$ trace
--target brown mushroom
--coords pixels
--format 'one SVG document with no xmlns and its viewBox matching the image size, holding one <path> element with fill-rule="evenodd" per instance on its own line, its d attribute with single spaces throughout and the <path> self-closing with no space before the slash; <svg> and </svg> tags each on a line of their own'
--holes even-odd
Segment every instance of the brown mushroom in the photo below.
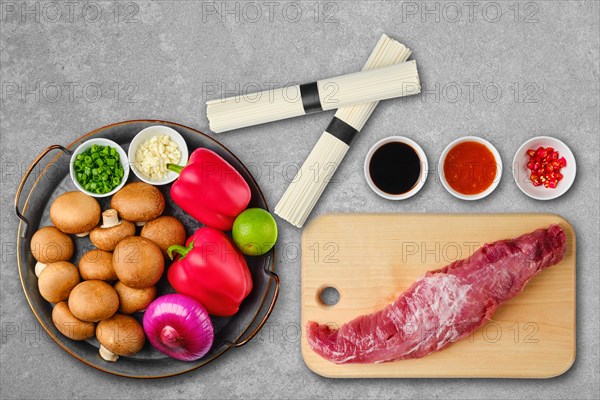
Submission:
<svg viewBox="0 0 600 400">
<path fill-rule="evenodd" d="M 102 212 L 102 225 L 95 227 L 90 233 L 90 240 L 99 249 L 107 251 L 113 251 L 117 244 L 123 239 L 135 235 L 135 225 L 130 221 L 119 219 L 118 212 L 114 209 L 110 209 Z"/>
<path fill-rule="evenodd" d="M 52 319 L 56 327 L 62 334 L 71 339 L 80 341 L 85 340 L 94 336 L 96 327 L 95 323 L 91 322 L 82 321 L 76 318 L 70 311 L 66 302 L 60 302 L 54 306 L 52 313 Z"/>
<path fill-rule="evenodd" d="M 60 261 L 67 261 L 72 258 L 74 250 L 73 242 L 71 238 L 53 226 L 47 226 L 38 230 L 32 237 L 30 245 L 31 251 L 36 260 L 43 263 L 50 263 Z"/>
<path fill-rule="evenodd" d="M 43 298 L 52 303 L 56 303 L 67 299 L 72 291 L 80 281 L 78 270 L 72 263 L 65 261 L 60 261 L 48 264 L 39 275 L 38 284 L 39 291 Z"/>
<path fill-rule="evenodd" d="M 172 245 L 184 245 L 186 240 L 186 234 L 184 226 L 177 218 L 170 216 L 162 216 L 145 224 L 141 231 L 140 236 L 149 239 L 159 246 L 159 247 L 166 258 L 168 248 Z"/>
<path fill-rule="evenodd" d="M 157 290 L 155 286 L 147 287 L 149 288 L 139 289 L 131 288 L 119 281 L 114 286 L 115 289 L 119 297 L 119 307 L 118 312 L 124 314 L 132 314 L 136 312 L 145 310 L 148 305 L 153 301 L 157 294 Z"/>
<path fill-rule="evenodd" d="M 113 267 L 119 280 L 129 287 L 138 289 L 147 288 L 156 284 L 160 279 L 164 270 L 164 259 L 158 246 L 153 242 L 148 239 L 136 236 L 123 239 L 117 246 L 113 254 Z"/>
<path fill-rule="evenodd" d="M 99 223 L 100 219 L 101 209 L 99 204 L 94 198 L 79 191 L 65 192 L 53 201 L 50 210 L 50 217 L 54 225 L 63 232 L 69 234 L 75 234 L 79 237 L 84 237 Z"/>
<path fill-rule="evenodd" d="M 143 328 L 139 322 L 131 316 L 119 314 L 116 314 L 112 317 L 102 321 L 97 325 L 96 332 L 96 337 L 101 345 L 99 351 L 102 358 L 107 361 L 117 361 L 119 356 L 131 356 L 141 351 L 145 343 L 145 336 Z"/>
<path fill-rule="evenodd" d="M 115 314 L 119 306 L 119 301 L 118 296 L 115 290 L 112 286 L 105 282 L 97 280 L 90 280 L 79 283 L 72 291 L 68 301 L 68 306 L 72 314 L 77 318 L 83 321 L 92 322 L 97 322 L 110 317 Z"/>
<path fill-rule="evenodd" d="M 161 192 L 155 187 L 149 184 L 142 182 L 134 182 L 126 185 L 113 196 L 110 203 L 110 207 L 117 210 L 120 216 L 126 220 L 136 223 L 136 225 L 141 226 L 145 223 L 154 219 L 161 215 L 165 207 L 165 199 Z"/>
<path fill-rule="evenodd" d="M 113 256 L 111 252 L 95 249 L 86 253 L 80 258 L 79 265 L 79 271 L 83 280 L 92 280 L 111 281 L 118 280 L 112 264 L 112 260 Z"/>
<path fill-rule="evenodd" d="M 67 261 L 72 258 L 74 251 L 74 246 L 71 237 L 63 233 L 54 226 L 46 226 L 35 232 L 31 239 L 30 248 L 33 256 L 37 261 L 35 268 L 35 272 L 37 277 L 47 264 L 60 261 Z"/>
</svg>

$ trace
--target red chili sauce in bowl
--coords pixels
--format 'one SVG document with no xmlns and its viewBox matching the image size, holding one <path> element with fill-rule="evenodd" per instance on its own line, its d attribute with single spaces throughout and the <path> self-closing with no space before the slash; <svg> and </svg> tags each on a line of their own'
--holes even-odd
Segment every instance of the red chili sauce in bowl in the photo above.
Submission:
<svg viewBox="0 0 600 400">
<path fill-rule="evenodd" d="M 459 143 L 452 147 L 445 158 L 443 168 L 445 178 L 449 186 L 457 192 L 466 195 L 473 195 L 481 193 L 490 187 L 496 178 L 497 170 L 497 164 L 494 155 L 484 144 L 473 141 L 467 141 Z"/>
</svg>

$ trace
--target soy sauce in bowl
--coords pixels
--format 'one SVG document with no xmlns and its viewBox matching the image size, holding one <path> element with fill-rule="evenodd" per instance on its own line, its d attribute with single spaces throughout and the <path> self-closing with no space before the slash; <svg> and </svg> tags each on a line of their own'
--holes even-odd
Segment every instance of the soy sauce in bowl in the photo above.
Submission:
<svg viewBox="0 0 600 400">
<path fill-rule="evenodd" d="M 393 200 L 405 199 L 417 193 L 423 185 L 427 174 L 427 162 L 424 152 L 418 144 L 408 138 L 400 137 L 389 137 L 375 144 L 368 154 L 365 163 L 365 174 L 368 184 L 376 193 L 385 198 Z"/>
</svg>

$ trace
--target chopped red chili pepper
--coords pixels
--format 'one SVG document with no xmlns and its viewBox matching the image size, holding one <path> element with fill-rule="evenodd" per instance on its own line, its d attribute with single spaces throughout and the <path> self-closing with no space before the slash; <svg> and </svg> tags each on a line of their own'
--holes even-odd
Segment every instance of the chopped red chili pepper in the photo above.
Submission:
<svg viewBox="0 0 600 400">
<path fill-rule="evenodd" d="M 534 186 L 539 186 L 544 185 L 544 187 L 554 189 L 557 185 L 559 181 L 563 179 L 563 175 L 559 171 L 567 165 L 566 159 L 560 156 L 559 152 L 550 147 L 545 148 L 540 146 L 538 149 L 528 149 L 526 153 L 529 156 L 529 160 L 527 164 L 528 169 L 531 170 L 530 179 Z"/>
</svg>

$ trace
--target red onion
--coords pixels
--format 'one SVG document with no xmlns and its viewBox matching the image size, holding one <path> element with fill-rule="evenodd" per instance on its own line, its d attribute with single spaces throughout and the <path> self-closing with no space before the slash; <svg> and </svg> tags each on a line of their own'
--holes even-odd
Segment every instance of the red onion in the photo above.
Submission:
<svg viewBox="0 0 600 400">
<path fill-rule="evenodd" d="M 202 357 L 208 352 L 212 345 L 214 337 L 214 330 L 209 315 L 203 306 L 195 298 L 180 294 L 167 294 L 156 299 L 148 306 L 144 314 L 143 323 L 144 330 L 149 341 L 156 349 L 168 356 L 183 361 L 193 361 Z"/>
</svg>

